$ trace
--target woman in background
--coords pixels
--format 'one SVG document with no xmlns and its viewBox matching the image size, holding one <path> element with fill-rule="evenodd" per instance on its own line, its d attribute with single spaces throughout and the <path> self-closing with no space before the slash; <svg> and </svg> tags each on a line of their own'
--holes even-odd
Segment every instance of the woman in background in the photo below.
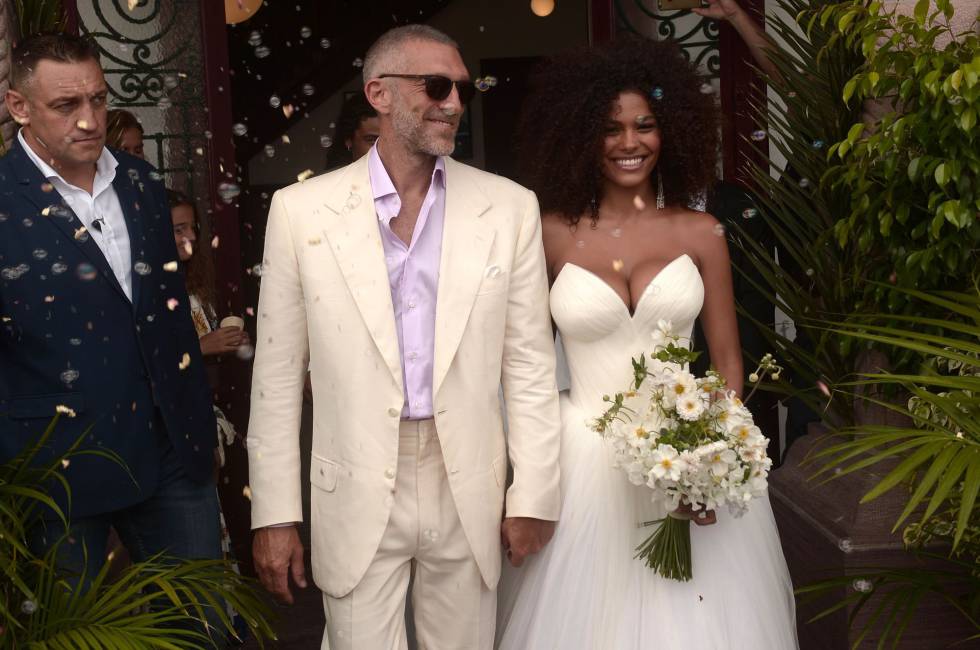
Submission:
<svg viewBox="0 0 980 650">
<path fill-rule="evenodd" d="M 113 109 L 108 111 L 106 145 L 118 149 L 137 157 L 145 159 L 143 138 L 144 134 L 143 127 L 137 119 L 131 112 L 120 109 Z"/>
</svg>

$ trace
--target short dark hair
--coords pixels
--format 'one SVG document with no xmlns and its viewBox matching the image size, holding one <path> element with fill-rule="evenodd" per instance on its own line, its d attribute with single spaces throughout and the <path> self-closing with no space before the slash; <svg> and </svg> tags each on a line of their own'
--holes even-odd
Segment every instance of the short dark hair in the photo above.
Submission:
<svg viewBox="0 0 980 650">
<path fill-rule="evenodd" d="M 345 141 L 353 136 L 364 120 L 377 117 L 377 113 L 364 96 L 363 91 L 350 96 L 345 100 L 338 117 L 332 145 L 328 151 L 326 166 L 328 170 L 348 164 L 354 160 L 352 154 L 345 146 Z"/>
<path fill-rule="evenodd" d="M 621 92 L 636 92 L 646 98 L 663 135 L 657 170 L 661 173 L 667 205 L 686 206 L 714 183 L 718 146 L 717 114 L 713 97 L 702 90 L 708 80 L 700 75 L 676 43 L 625 35 L 610 44 L 591 49 L 580 49 L 552 59 L 536 71 L 531 81 L 531 92 L 525 103 L 519 129 L 518 147 L 522 183 L 537 193 L 542 213 L 555 213 L 574 226 L 583 215 L 598 216 L 589 205 L 602 199 L 602 173 L 599 163 L 609 112 Z"/>
<path fill-rule="evenodd" d="M 10 88 L 20 91 L 30 80 L 38 64 L 43 60 L 50 60 L 63 63 L 74 63 L 92 60 L 99 62 L 99 48 L 91 38 L 63 33 L 41 33 L 28 36 L 20 40 L 12 49 L 10 80 Z"/>
</svg>

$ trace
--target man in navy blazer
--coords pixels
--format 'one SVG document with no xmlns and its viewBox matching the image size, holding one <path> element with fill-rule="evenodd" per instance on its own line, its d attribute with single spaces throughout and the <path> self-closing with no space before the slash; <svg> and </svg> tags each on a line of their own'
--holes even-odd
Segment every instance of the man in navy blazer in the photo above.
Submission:
<svg viewBox="0 0 980 650">
<path fill-rule="evenodd" d="M 89 572 L 102 565 L 109 526 L 113 526 L 137 561 L 157 552 L 188 558 L 220 558 L 219 516 L 213 476 L 216 427 L 209 390 L 176 250 L 170 212 L 160 175 L 144 160 L 105 148 L 107 88 L 94 44 L 78 36 L 29 36 L 14 49 L 11 87 L 5 103 L 21 128 L 0 165 L 0 464 L 35 442 L 60 406 L 71 410 L 73 417 L 62 416 L 43 458 L 58 459 L 83 435 L 83 448 L 111 450 L 124 464 L 94 454 L 71 457 L 64 471 L 70 488 L 71 543 L 62 545 L 61 555 L 68 568 L 80 571 L 84 566 L 82 547 L 87 548 Z M 62 534 L 49 521 L 40 546 L 54 542 Z M 67 502 L 64 494 L 55 495 L 63 507 Z"/>
</svg>

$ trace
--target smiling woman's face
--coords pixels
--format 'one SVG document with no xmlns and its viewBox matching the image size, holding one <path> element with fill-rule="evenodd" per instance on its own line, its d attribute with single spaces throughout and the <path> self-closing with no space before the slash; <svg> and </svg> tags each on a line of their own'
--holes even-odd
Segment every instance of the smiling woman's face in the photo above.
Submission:
<svg viewBox="0 0 980 650">
<path fill-rule="evenodd" d="M 658 160 L 661 148 L 661 134 L 656 118 L 645 97 L 636 92 L 622 92 L 614 102 L 607 121 L 600 164 L 603 175 L 610 183 L 624 187 L 638 187 L 648 182 Z"/>
</svg>

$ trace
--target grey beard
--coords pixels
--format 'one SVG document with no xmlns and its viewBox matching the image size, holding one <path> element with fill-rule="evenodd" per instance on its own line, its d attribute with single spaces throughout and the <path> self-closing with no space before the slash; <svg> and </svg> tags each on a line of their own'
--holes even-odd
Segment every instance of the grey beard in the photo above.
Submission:
<svg viewBox="0 0 980 650">
<path fill-rule="evenodd" d="M 455 143 L 454 139 L 447 142 L 439 138 L 429 137 L 424 134 L 422 119 L 407 111 L 403 111 L 400 107 L 395 107 L 392 113 L 392 124 L 396 132 L 419 152 L 434 156 L 447 156 L 452 154 L 455 148 Z"/>
</svg>

